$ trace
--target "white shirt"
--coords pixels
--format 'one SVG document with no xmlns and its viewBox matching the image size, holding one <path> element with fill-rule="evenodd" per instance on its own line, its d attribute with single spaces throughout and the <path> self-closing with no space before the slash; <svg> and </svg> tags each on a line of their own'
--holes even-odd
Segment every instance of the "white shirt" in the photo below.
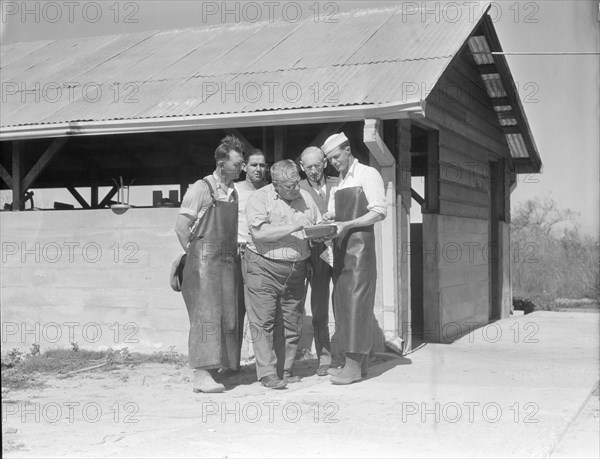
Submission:
<svg viewBox="0 0 600 459">
<path fill-rule="evenodd" d="M 238 194 L 238 243 L 248 243 L 248 227 L 246 219 L 246 211 L 245 211 L 248 198 L 256 189 L 253 185 L 246 180 L 238 182 L 234 182 L 234 186 Z"/>
<path fill-rule="evenodd" d="M 363 190 L 368 203 L 367 209 L 386 217 L 387 213 L 387 205 L 385 197 L 385 192 L 383 180 L 380 174 L 375 168 L 361 164 L 355 157 L 344 178 L 340 174 L 338 185 L 333 187 L 331 191 L 331 196 L 328 205 L 328 211 L 335 214 L 335 192 L 341 189 L 360 186 Z"/>
</svg>

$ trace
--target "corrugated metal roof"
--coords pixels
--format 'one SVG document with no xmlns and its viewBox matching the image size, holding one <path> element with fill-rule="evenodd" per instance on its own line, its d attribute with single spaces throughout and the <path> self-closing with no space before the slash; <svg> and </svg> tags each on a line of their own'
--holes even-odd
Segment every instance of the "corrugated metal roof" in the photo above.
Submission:
<svg viewBox="0 0 600 459">
<path fill-rule="evenodd" d="M 250 24 L 240 24 L 17 44 L 1 47 L 0 74 L 5 92 L 1 112 L 2 127 L 97 120 L 140 119 L 173 116 L 198 116 L 215 114 L 248 113 L 272 110 L 418 102 L 423 94 L 406 94 L 405 85 L 411 82 L 431 88 L 472 31 L 487 7 L 481 4 L 473 15 L 470 4 L 463 7 L 458 21 L 433 20 L 423 21 L 421 14 L 406 14 L 401 5 L 393 8 L 357 10 L 336 15 L 337 23 L 328 23 L 311 18 L 295 23 L 281 21 Z M 69 82 L 79 85 L 67 88 Z"/>
</svg>

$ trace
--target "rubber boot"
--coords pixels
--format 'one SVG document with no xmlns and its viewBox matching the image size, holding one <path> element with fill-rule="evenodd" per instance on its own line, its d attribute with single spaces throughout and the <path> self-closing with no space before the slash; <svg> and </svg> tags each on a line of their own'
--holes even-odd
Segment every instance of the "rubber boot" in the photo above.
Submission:
<svg viewBox="0 0 600 459">
<path fill-rule="evenodd" d="M 216 382 L 215 381 L 209 371 L 200 369 L 194 369 L 194 375 L 193 392 L 214 393 L 219 393 L 224 392 L 225 388 L 224 385 Z"/>
<path fill-rule="evenodd" d="M 342 370 L 339 374 L 331 376 L 330 380 L 333 384 L 340 385 L 346 385 L 362 380 L 361 369 L 364 358 L 364 354 L 348 353 L 346 355 L 346 363 Z"/>
<path fill-rule="evenodd" d="M 364 354 L 361 367 L 361 377 L 365 379 L 368 375 L 369 360 L 369 356 L 368 354 Z M 326 372 L 330 375 L 339 375 L 343 369 L 344 368 L 329 368 Z"/>
</svg>

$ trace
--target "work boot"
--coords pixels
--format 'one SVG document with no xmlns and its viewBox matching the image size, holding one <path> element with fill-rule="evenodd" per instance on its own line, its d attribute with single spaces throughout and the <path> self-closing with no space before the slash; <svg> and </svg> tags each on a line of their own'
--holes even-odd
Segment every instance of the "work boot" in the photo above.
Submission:
<svg viewBox="0 0 600 459">
<path fill-rule="evenodd" d="M 278 379 L 280 378 L 276 375 L 269 375 L 260 379 L 261 384 L 265 387 L 278 390 L 279 389 L 283 389 L 287 386 L 287 382 L 284 380 Z"/>
<path fill-rule="evenodd" d="M 301 382 L 301 377 L 297 376 L 292 376 L 291 372 L 289 371 L 284 371 L 283 376 L 283 381 L 284 381 L 288 384 L 294 383 Z"/>
<path fill-rule="evenodd" d="M 225 388 L 224 385 L 216 382 L 215 381 L 209 371 L 200 369 L 194 370 L 194 375 L 193 392 L 214 393 L 219 393 L 224 392 Z"/>
<path fill-rule="evenodd" d="M 329 371 L 331 369 L 330 365 L 326 364 L 322 364 L 317 368 L 316 373 L 319 376 L 325 376 L 329 374 L 330 374 Z"/>
<path fill-rule="evenodd" d="M 333 384 L 340 385 L 346 385 L 362 380 L 361 370 L 364 354 L 350 353 L 346 353 L 346 363 L 342 370 L 336 375 L 331 376 L 330 380 Z"/>
<path fill-rule="evenodd" d="M 369 359 L 369 355 L 365 354 L 362 361 L 361 368 L 361 377 L 365 379 L 368 375 Z M 343 366 L 339 368 L 330 368 L 327 370 L 327 374 L 332 375 L 339 375 L 342 370 L 343 370 Z"/>
</svg>

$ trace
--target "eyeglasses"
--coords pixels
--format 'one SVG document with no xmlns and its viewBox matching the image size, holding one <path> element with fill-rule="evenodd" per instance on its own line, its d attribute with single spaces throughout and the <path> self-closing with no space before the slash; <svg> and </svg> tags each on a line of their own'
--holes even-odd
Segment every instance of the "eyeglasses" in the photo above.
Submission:
<svg viewBox="0 0 600 459">
<path fill-rule="evenodd" d="M 323 168 L 324 166 L 324 164 L 322 163 L 316 163 L 309 166 L 305 166 L 303 167 L 307 170 L 318 170 Z"/>
<path fill-rule="evenodd" d="M 287 190 L 292 190 L 297 188 L 298 186 L 299 188 L 300 180 L 287 184 L 285 184 L 278 182 L 276 182 L 278 186 L 279 186 Z"/>
</svg>

